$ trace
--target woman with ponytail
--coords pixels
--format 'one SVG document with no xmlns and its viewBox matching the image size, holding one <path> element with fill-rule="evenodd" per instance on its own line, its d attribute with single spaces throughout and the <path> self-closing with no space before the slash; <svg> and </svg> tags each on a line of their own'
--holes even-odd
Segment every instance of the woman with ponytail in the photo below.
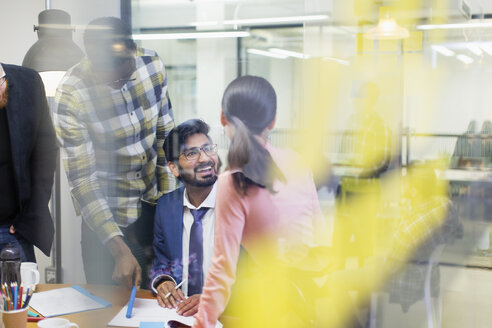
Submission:
<svg viewBox="0 0 492 328">
<path fill-rule="evenodd" d="M 277 105 L 276 94 L 271 84 L 263 78 L 254 76 L 242 76 L 231 82 L 225 90 L 222 101 L 221 123 L 225 128 L 226 134 L 231 141 L 227 158 L 228 162 L 227 170 L 219 176 L 217 193 L 214 255 L 203 290 L 194 327 L 214 327 L 218 318 L 224 311 L 231 295 L 231 288 L 236 278 L 236 269 L 241 246 L 246 250 L 252 260 L 260 267 L 264 264 L 268 266 L 277 261 L 279 257 L 279 238 L 289 238 L 287 226 L 295 227 L 295 239 L 307 243 L 305 236 L 312 237 L 312 217 L 320 213 L 319 205 L 312 176 L 309 170 L 299 164 L 299 156 L 291 150 L 274 148 L 268 142 L 268 133 L 275 124 Z M 259 317 L 260 305 L 255 297 L 255 304 L 239 303 L 246 311 Z M 244 323 L 250 326 L 253 322 L 249 321 Z"/>
</svg>

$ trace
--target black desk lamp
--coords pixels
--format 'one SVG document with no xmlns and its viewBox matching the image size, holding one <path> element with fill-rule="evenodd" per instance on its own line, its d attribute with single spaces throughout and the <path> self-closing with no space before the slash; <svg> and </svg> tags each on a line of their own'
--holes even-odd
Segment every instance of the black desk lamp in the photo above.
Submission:
<svg viewBox="0 0 492 328">
<path fill-rule="evenodd" d="M 38 71 L 43 79 L 48 97 L 53 97 L 57 86 L 65 71 L 72 66 L 80 61 L 84 54 L 80 48 L 73 42 L 72 37 L 73 27 L 72 29 L 70 15 L 66 12 L 62 10 L 52 9 L 48 9 L 41 12 L 38 16 L 38 26 L 34 26 L 34 30 L 38 32 L 38 40 L 28 51 L 24 58 L 22 65 Z"/>
</svg>

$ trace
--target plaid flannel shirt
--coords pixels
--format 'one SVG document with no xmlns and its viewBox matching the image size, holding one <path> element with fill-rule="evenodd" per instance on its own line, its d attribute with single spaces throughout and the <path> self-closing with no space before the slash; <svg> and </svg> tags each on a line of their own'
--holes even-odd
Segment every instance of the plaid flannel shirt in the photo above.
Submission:
<svg viewBox="0 0 492 328">
<path fill-rule="evenodd" d="M 172 110 L 168 95 L 167 80 L 164 64 L 155 52 L 143 49 L 137 49 L 136 58 L 136 69 L 126 84 L 120 89 L 113 89 L 104 84 L 98 83 L 90 69 L 90 63 L 86 58 L 69 70 L 63 79 L 56 93 L 53 119 L 58 139 L 62 147 L 63 160 L 75 208 L 91 229 L 95 231 L 102 241 L 106 242 L 113 237 L 122 234 L 120 227 L 126 227 L 137 220 L 141 211 L 141 200 L 154 202 L 162 193 L 166 193 L 176 188 L 176 179 L 168 169 L 162 145 L 165 138 L 174 125 Z"/>
<path fill-rule="evenodd" d="M 342 138 L 342 152 L 350 153 L 350 164 L 361 169 L 360 178 L 376 178 L 388 168 L 391 158 L 392 131 L 383 119 L 374 111 L 369 112 L 359 113 L 352 115 L 349 121 L 349 131 L 344 134 Z"/>
</svg>

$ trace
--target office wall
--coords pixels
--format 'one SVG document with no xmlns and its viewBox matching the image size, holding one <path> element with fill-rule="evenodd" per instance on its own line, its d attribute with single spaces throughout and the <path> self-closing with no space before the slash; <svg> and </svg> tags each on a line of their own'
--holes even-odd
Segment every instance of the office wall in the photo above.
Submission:
<svg viewBox="0 0 492 328">
<path fill-rule="evenodd" d="M 1 42 L 0 61 L 13 64 L 21 64 L 25 54 L 30 47 L 37 39 L 37 35 L 33 30 L 33 25 L 38 25 L 38 14 L 45 9 L 45 1 L 39 0 L 27 0 L 17 1 L 1 0 L 0 5 L 0 38 Z M 91 0 L 53 0 L 51 3 L 51 8 L 65 10 L 71 15 L 72 23 L 76 28 L 74 35 L 74 40 L 83 50 L 82 38 L 84 26 L 91 20 L 97 17 L 104 16 L 120 16 L 120 0 L 107 0 L 103 1 Z"/>
<path fill-rule="evenodd" d="M 416 66 L 404 64 L 404 95 L 403 104 L 394 110 L 399 112 L 403 108 L 407 124 L 417 131 L 435 133 L 439 132 L 462 133 L 471 119 L 483 120 L 492 118 L 492 113 L 489 107 L 492 102 L 492 93 L 486 92 L 492 88 L 492 78 L 488 71 L 492 57 L 484 53 L 481 58 L 475 57 L 475 62 L 467 66 L 453 59 L 438 58 L 436 66 L 432 66 L 430 53 L 424 53 L 414 60 L 429 62 L 419 72 L 412 69 Z M 166 47 L 159 51 L 167 65 L 169 58 L 180 60 L 169 64 L 188 66 L 190 57 L 197 66 L 197 115 L 217 126 L 221 93 L 227 84 L 235 75 L 236 41 L 201 40 L 194 47 L 186 46 L 196 53 L 180 56 L 172 53 L 177 48 Z M 44 1 L 38 0 L 0 1 L 0 41 L 0 62 L 21 64 L 25 53 L 37 39 L 32 27 L 37 23 L 37 14 L 44 9 Z M 80 254 L 80 219 L 75 216 L 64 173 L 62 173 L 62 248 L 64 280 L 68 282 L 84 282 Z M 227 8 L 218 8 L 216 4 L 201 7 L 196 13 L 193 5 L 183 3 L 161 15 L 150 7 L 141 6 L 135 13 L 136 20 L 146 27 L 185 25 L 190 21 L 217 19 L 228 13 Z M 299 92 L 295 84 L 290 84 L 286 76 L 300 76 L 305 67 L 303 63 L 294 65 L 286 61 L 272 61 L 267 70 L 273 84 L 284 92 L 279 102 L 279 114 L 278 127 L 287 128 L 296 120 L 295 112 L 302 112 L 302 107 L 294 108 L 291 96 Z M 93 18 L 101 16 L 119 16 L 119 0 L 98 1 L 94 0 L 52 0 L 52 8 L 68 10 L 76 27 L 73 39 L 83 48 L 82 42 L 83 26 Z M 344 18 L 348 21 L 354 18 L 353 4 L 361 2 L 356 0 L 346 2 L 336 1 L 307 0 L 303 1 L 267 1 L 260 16 L 283 15 L 285 10 L 304 6 L 307 12 L 332 12 L 334 19 Z M 304 34 L 304 51 L 325 56 L 338 55 L 332 48 L 343 49 L 349 59 L 356 55 L 355 40 L 347 36 L 334 47 L 336 40 L 334 36 L 324 37 L 317 32 L 313 34 L 306 28 Z M 351 111 L 350 93 L 352 85 L 343 85 L 344 94 L 340 96 L 339 112 L 331 125 L 342 130 Z M 251 1 L 248 5 L 243 4 L 239 11 L 240 17 L 254 16 L 260 2 Z M 428 152 L 428 146 L 415 149 L 421 157 L 434 156 Z M 424 84 L 418 82 L 435 78 L 435 88 L 423 88 Z M 38 254 L 42 266 L 48 265 L 50 260 Z M 159 49 L 159 44 L 152 44 L 150 48 Z M 344 70 L 351 73 L 352 69 L 348 65 Z M 478 40 L 482 36 L 470 35 Z"/>
<path fill-rule="evenodd" d="M 21 64 L 25 54 L 32 44 L 37 40 L 37 36 L 33 29 L 33 25 L 37 23 L 37 14 L 44 9 L 44 1 L 24 0 L 26 1 L 6 1 L 4 0 L 0 2 L 0 15 L 2 18 L 0 21 L 0 38 L 1 42 L 0 55 L 0 61 L 6 63 L 17 64 Z"/>
<path fill-rule="evenodd" d="M 40 12 L 45 9 L 45 1 L 39 0 L 24 0 L 20 1 L 0 0 L 0 7 L 0 56 L 0 62 L 21 65 L 25 54 L 33 43 L 37 40 L 37 36 L 32 26 L 38 23 L 37 17 Z M 68 190 L 68 186 L 64 170 L 62 169 L 61 197 L 62 237 L 62 254 L 63 282 L 72 283 L 85 283 L 80 250 L 80 217 L 76 217 Z M 51 9 L 61 9 L 66 11 L 72 16 L 72 23 L 76 28 L 73 37 L 75 42 L 83 49 L 82 39 L 84 26 L 92 19 L 102 16 L 120 16 L 120 0 L 99 1 L 95 0 L 52 0 Z M 35 252 L 39 264 L 42 282 L 44 278 L 44 268 L 51 264 L 51 259 L 46 257 L 40 252 Z"/>
</svg>

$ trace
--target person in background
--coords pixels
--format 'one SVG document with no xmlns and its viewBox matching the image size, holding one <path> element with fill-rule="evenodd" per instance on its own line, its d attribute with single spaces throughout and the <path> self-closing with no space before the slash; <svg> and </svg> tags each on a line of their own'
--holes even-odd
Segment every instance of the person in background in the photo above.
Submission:
<svg viewBox="0 0 492 328">
<path fill-rule="evenodd" d="M 346 257 L 357 257 L 360 265 L 367 259 L 374 255 L 374 250 L 376 242 L 376 232 L 378 212 L 381 204 L 381 182 L 390 167 L 392 156 L 392 132 L 384 117 L 377 112 L 377 105 L 380 95 L 380 88 L 373 82 L 366 82 L 357 89 L 354 96 L 355 113 L 349 117 L 349 129 L 344 135 L 342 141 L 342 150 L 348 152 L 348 165 L 355 169 L 342 177 L 337 192 L 337 216 L 335 220 L 333 248 L 338 255 L 339 260 L 337 265 L 339 269 L 343 269 Z M 352 205 L 355 203 L 364 204 L 363 211 L 359 211 L 361 207 Z"/>
<path fill-rule="evenodd" d="M 344 135 L 342 141 L 343 151 L 348 152 L 348 164 L 359 169 L 357 173 L 356 177 L 360 179 L 374 179 L 380 177 L 388 168 L 391 160 L 392 136 L 392 132 L 388 124 L 383 117 L 378 112 L 376 106 L 380 97 L 380 88 L 373 82 L 365 82 L 356 91 L 354 95 L 354 102 L 355 112 L 348 118 L 349 129 Z"/>
<path fill-rule="evenodd" d="M 183 182 L 184 186 L 172 192 L 162 196 L 157 203 L 155 220 L 153 248 L 155 256 L 150 273 L 151 288 L 157 295 L 157 300 L 161 306 L 169 308 L 177 308 L 177 313 L 186 316 L 194 315 L 198 309 L 198 305 L 203 283 L 213 255 L 217 174 L 219 167 L 219 159 L 217 153 L 217 147 L 209 137 L 209 126 L 203 121 L 196 119 L 192 119 L 182 123 L 170 131 L 164 143 L 164 149 L 170 170 L 179 179 Z M 176 284 L 185 280 L 180 290 L 176 288 Z M 170 297 L 164 297 L 169 293 Z"/>
<path fill-rule="evenodd" d="M 14 65 L 0 64 L 0 193 L 2 197 L 0 201 L 0 250 L 10 243 L 19 249 L 22 261 L 35 261 L 33 245 L 37 247 L 49 257 L 53 240 L 54 230 L 53 222 L 48 208 L 51 192 L 58 151 L 55 135 L 50 116 L 43 83 L 39 75 L 33 70 Z"/>
<path fill-rule="evenodd" d="M 84 34 L 84 41 L 87 57 L 68 71 L 57 90 L 53 120 L 63 152 L 63 159 L 75 208 L 82 215 L 82 252 L 85 272 L 88 283 L 106 284 L 115 282 L 129 288 L 134 284 L 139 286 L 143 276 L 142 286 L 147 286 L 147 271 L 152 259 L 152 231 L 155 207 L 151 204 L 161 195 L 177 188 L 175 178 L 167 167 L 162 146 L 165 138 L 174 125 L 172 109 L 168 94 L 167 78 L 164 64 L 154 51 L 138 48 L 132 39 L 130 28 L 118 18 L 104 17 L 91 21 Z"/>
<path fill-rule="evenodd" d="M 231 287 L 236 279 L 236 268 L 241 246 L 246 250 L 252 261 L 260 267 L 275 267 L 274 262 L 287 260 L 291 258 L 280 252 L 279 247 L 296 249 L 304 242 L 308 244 L 312 241 L 313 218 L 321 213 L 312 174 L 294 151 L 274 147 L 268 143 L 268 133 L 274 127 L 277 107 L 275 90 L 267 80 L 254 76 L 242 76 L 231 82 L 226 89 L 222 101 L 221 122 L 231 142 L 228 154 L 228 168 L 219 178 L 218 182 L 214 255 L 203 290 L 194 327 L 214 327 L 218 318 L 224 311 L 231 296 Z M 253 293 L 262 282 L 256 280 L 247 291 Z M 278 281 L 283 281 L 283 277 L 273 272 L 272 277 Z M 257 310 L 269 312 L 269 309 L 257 304 Z"/>
</svg>

